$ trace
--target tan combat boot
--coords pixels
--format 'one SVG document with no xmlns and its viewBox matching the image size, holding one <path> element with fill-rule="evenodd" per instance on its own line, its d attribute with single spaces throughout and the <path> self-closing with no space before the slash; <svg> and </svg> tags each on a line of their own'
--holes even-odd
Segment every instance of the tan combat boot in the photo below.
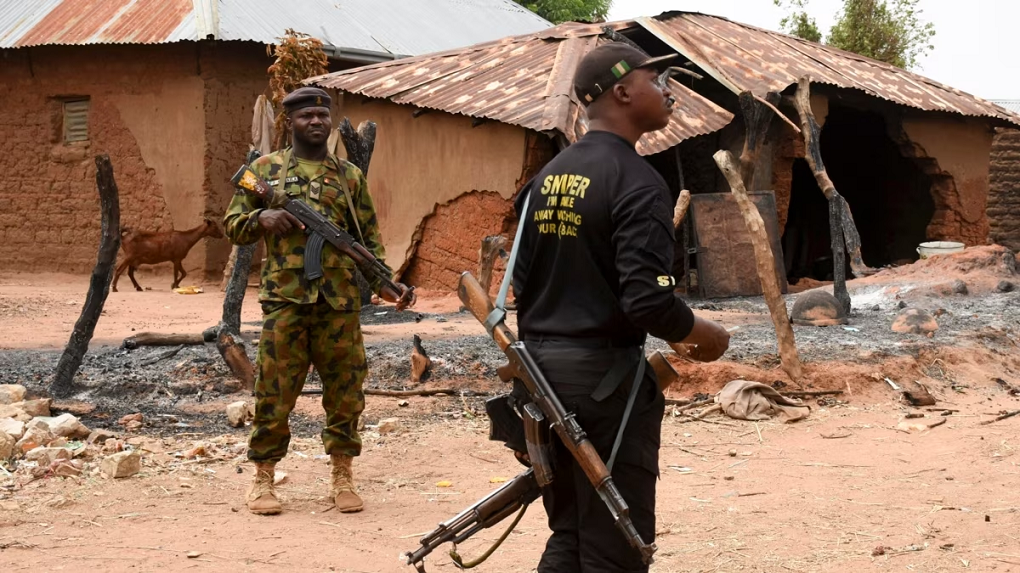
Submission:
<svg viewBox="0 0 1020 573">
<path fill-rule="evenodd" d="M 256 463 L 256 468 L 254 480 L 247 493 L 246 505 L 251 513 L 259 515 L 273 515 L 278 514 L 282 511 L 282 507 L 276 495 L 274 486 L 275 470 L 275 463 Z"/>
<path fill-rule="evenodd" d="M 352 465 L 353 457 L 340 454 L 331 454 L 332 463 L 331 480 L 331 495 L 334 499 L 335 506 L 341 513 L 350 513 L 362 511 L 364 507 L 363 501 L 358 495 L 354 487 Z"/>
</svg>

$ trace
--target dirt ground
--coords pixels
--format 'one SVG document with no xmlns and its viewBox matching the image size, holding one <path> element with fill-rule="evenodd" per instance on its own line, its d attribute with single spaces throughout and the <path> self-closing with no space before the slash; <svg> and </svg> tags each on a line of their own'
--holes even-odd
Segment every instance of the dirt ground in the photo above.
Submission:
<svg viewBox="0 0 1020 573">
<path fill-rule="evenodd" d="M 1020 293 L 996 293 L 997 270 L 918 266 L 914 274 L 896 270 L 854 283 L 855 313 L 848 327 L 796 328 L 810 389 L 843 390 L 843 394 L 810 401 L 812 415 L 798 423 L 736 421 L 716 414 L 697 421 L 668 407 L 662 436 L 655 573 L 735 571 L 1020 571 L 1020 504 L 1016 493 L 1020 416 L 982 425 L 1020 402 L 1009 390 L 1020 385 Z M 281 485 L 286 513 L 272 518 L 248 515 L 242 499 L 253 469 L 243 456 L 247 430 L 229 428 L 221 414 L 226 403 L 246 398 L 217 382 L 226 376 L 214 348 L 186 348 L 163 360 L 164 347 L 129 352 L 118 347 L 124 338 L 140 331 L 198 332 L 218 321 L 222 296 L 214 284 L 198 295 L 176 295 L 161 280 L 142 279 L 153 291 L 111 293 L 82 372 L 83 392 L 53 409 L 76 412 L 89 427 L 112 428 L 143 453 L 143 472 L 127 479 L 47 477 L 26 482 L 11 465 L 0 471 L 0 569 L 7 571 L 95 569 L 101 571 L 201 570 L 383 572 L 412 571 L 398 558 L 439 522 L 450 518 L 522 469 L 500 444 L 488 441 L 482 397 L 392 398 L 369 395 L 365 415 L 364 452 L 355 464 L 367 510 L 354 516 L 337 514 L 326 499 L 328 466 L 317 437 L 323 416 L 314 396 L 301 397 L 293 423 L 292 453 L 277 467 L 288 475 Z M 362 312 L 371 372 L 368 387 L 407 389 L 409 336 L 419 333 L 437 364 L 435 378 L 423 385 L 490 393 L 502 390 L 492 374 L 500 354 L 452 295 L 424 292 L 415 314 L 400 316 L 380 306 Z M 88 277 L 0 274 L 0 383 L 22 383 L 39 396 L 84 302 Z M 671 358 L 682 380 L 667 393 L 672 399 L 714 392 L 730 379 L 782 380 L 769 320 L 760 300 L 693 301 L 695 309 L 735 329 L 731 351 L 719 364 L 698 365 Z M 536 503 L 506 543 L 478 570 L 499 573 L 533 571 L 548 534 L 541 505 Z M 902 302 L 942 311 L 937 336 L 896 335 L 887 329 Z M 911 408 L 883 379 L 923 383 L 939 401 L 935 408 Z M 465 558 L 473 558 L 502 532 L 497 526 L 458 548 Z M 250 290 L 242 319 L 248 336 L 257 336 L 260 313 Z M 144 411 L 147 425 L 134 435 L 114 423 L 121 414 Z M 455 571 L 444 546 L 427 560 L 429 571 Z M 947 296 L 939 285 L 962 275 L 971 294 Z M 375 424 L 390 416 L 399 419 L 397 431 L 380 435 Z M 917 432 L 896 427 L 903 421 L 937 426 Z"/>
</svg>

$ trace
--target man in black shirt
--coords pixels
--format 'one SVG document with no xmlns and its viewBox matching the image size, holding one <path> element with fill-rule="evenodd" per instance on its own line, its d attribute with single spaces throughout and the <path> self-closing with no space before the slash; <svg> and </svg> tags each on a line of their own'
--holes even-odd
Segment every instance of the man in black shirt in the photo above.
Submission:
<svg viewBox="0 0 1020 573">
<path fill-rule="evenodd" d="M 519 196 L 516 209 L 523 229 L 513 281 L 518 311 L 519 333 L 568 410 L 573 412 L 604 460 L 608 462 L 641 356 L 640 350 L 647 333 L 667 341 L 694 344 L 693 358 L 714 361 L 727 350 L 729 335 L 719 324 L 696 317 L 675 293 L 675 281 L 671 274 L 675 241 L 669 190 L 661 175 L 634 150 L 640 136 L 667 126 L 674 101 L 665 86 L 665 72 L 672 57 L 652 58 L 627 44 L 613 43 L 594 48 L 579 64 L 575 77 L 575 92 L 588 111 L 591 131 L 552 160 Z M 552 533 L 538 568 L 538 573 L 597 573 L 646 572 L 649 568 L 614 526 L 610 513 L 566 449 L 556 439 L 555 480 L 542 491 Z M 658 473 L 658 452 L 664 400 L 650 369 L 646 369 L 611 472 L 643 540 L 650 543 L 655 533 L 655 486 Z M 531 197 L 523 214 L 525 197 Z"/>
</svg>

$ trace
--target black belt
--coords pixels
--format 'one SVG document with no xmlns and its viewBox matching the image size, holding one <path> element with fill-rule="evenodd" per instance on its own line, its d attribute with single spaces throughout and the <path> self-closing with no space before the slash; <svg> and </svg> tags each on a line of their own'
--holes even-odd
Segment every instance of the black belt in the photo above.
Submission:
<svg viewBox="0 0 1020 573">
<path fill-rule="evenodd" d="M 596 337 L 588 338 L 561 337 L 555 336 L 538 336 L 522 336 L 521 340 L 531 345 L 540 347 L 545 346 L 556 346 L 595 349 L 604 348 L 622 349 L 642 346 L 640 341 Z"/>
</svg>

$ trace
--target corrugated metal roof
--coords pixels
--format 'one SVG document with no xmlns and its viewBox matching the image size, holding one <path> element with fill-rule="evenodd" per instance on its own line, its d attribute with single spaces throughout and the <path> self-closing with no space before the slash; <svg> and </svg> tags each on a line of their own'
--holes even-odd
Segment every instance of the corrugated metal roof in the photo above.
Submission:
<svg viewBox="0 0 1020 573">
<path fill-rule="evenodd" d="M 993 103 L 1011 112 L 1016 114 L 1020 114 L 1020 100 L 992 100 L 992 104 Z"/>
<path fill-rule="evenodd" d="M 944 111 L 970 116 L 992 117 L 1020 125 L 1020 116 L 1009 113 L 987 101 L 913 73 L 865 57 L 779 33 L 731 21 L 724 18 L 695 13 L 668 12 L 654 18 L 639 18 L 637 22 L 734 92 L 749 90 L 761 96 L 770 91 L 782 91 L 807 73 L 813 82 L 863 90 L 867 94 L 904 105 L 930 111 Z"/>
<path fill-rule="evenodd" d="M 271 44 L 289 28 L 317 37 L 329 46 L 402 56 L 429 53 L 491 40 L 505 36 L 530 33 L 552 26 L 549 22 L 508 0 L 122 0 L 0 0 L 0 47 L 8 48 L 55 44 L 140 43 L 144 44 L 207 39 L 254 41 Z"/>
<path fill-rule="evenodd" d="M 358 68 L 309 79 L 309 83 L 400 103 L 498 121 L 542 132 L 557 131 L 573 142 L 587 131 L 587 118 L 572 89 L 574 71 L 579 60 L 600 42 L 601 25 L 568 23 L 536 34 L 514 37 L 461 49 Z M 732 114 L 673 81 L 670 86 L 679 103 L 669 126 L 642 139 L 637 147 L 645 155 L 667 149 L 685 139 L 716 131 L 732 121 Z"/>
</svg>

